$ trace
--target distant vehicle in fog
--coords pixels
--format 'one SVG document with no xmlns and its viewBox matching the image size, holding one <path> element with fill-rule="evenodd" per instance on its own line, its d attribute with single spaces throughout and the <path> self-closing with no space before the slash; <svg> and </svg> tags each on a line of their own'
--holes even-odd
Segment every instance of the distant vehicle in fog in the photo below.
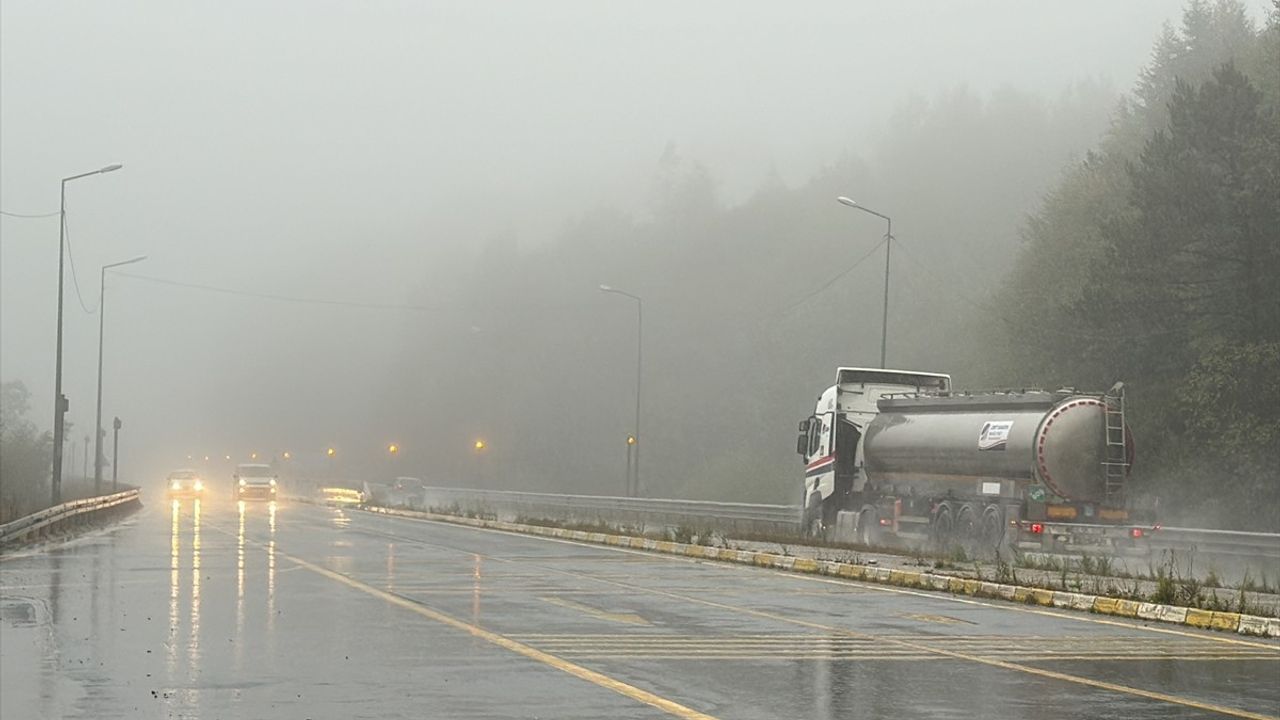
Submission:
<svg viewBox="0 0 1280 720">
<path fill-rule="evenodd" d="M 239 500 L 272 500 L 276 499 L 278 480 L 275 472 L 269 465 L 261 464 L 239 464 L 236 468 L 233 478 L 233 486 L 234 499 Z"/>
<path fill-rule="evenodd" d="M 198 473 L 191 469 L 180 469 L 169 473 L 166 483 L 166 491 L 169 498 L 190 497 L 202 497 L 204 492 L 204 484 Z"/>
</svg>

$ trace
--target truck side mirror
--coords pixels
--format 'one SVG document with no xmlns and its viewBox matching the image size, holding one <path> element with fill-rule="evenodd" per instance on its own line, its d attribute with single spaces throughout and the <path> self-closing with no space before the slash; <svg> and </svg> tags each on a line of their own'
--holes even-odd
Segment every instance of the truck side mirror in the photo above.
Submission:
<svg viewBox="0 0 1280 720">
<path fill-rule="evenodd" d="M 807 418 L 800 421 L 798 428 L 799 433 L 803 434 L 807 434 L 810 423 L 810 418 Z"/>
</svg>

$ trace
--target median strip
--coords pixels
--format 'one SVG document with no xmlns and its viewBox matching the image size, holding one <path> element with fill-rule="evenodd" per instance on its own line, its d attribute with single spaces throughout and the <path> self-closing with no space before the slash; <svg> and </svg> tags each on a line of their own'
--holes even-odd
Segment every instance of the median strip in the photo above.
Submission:
<svg viewBox="0 0 1280 720">
<path fill-rule="evenodd" d="M 420 519 L 605 545 L 803 573 L 816 574 L 901 587 L 948 592 L 952 594 L 999 599 L 1061 609 L 1066 609 L 1270 638 L 1280 638 L 1280 619 L 1237 613 L 1197 609 L 1087 594 L 1018 586 L 918 571 L 893 569 L 839 561 L 804 558 L 765 552 L 720 548 L 640 537 L 474 518 L 422 511 L 366 506 L 365 511 L 386 515 Z"/>
</svg>

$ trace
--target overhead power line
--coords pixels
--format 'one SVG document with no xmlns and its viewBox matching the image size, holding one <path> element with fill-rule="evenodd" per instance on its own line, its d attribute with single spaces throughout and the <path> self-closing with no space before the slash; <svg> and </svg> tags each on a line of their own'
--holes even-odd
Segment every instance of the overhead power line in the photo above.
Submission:
<svg viewBox="0 0 1280 720">
<path fill-rule="evenodd" d="M 0 215 L 18 218 L 31 219 L 46 218 L 58 216 L 59 211 L 35 214 L 22 213 L 0 210 Z"/>
<path fill-rule="evenodd" d="M 243 290 L 196 283 L 178 281 L 133 273 L 117 272 L 117 276 L 168 286 L 184 288 L 229 295 L 296 303 L 384 310 L 400 310 L 433 312 L 446 310 L 447 308 L 405 304 L 376 303 L 292 296 Z"/>
<path fill-rule="evenodd" d="M 850 273 L 877 251 L 885 242 L 884 238 L 881 241 L 872 247 L 852 264 L 831 278 L 826 282 L 797 301 L 785 309 L 782 314 L 788 314 L 804 304 L 817 295 L 824 291 L 836 282 Z"/>
<path fill-rule="evenodd" d="M 83 311 L 87 314 L 94 314 L 97 309 L 91 310 L 86 304 L 81 291 L 78 281 L 72 248 L 70 231 L 64 214 L 62 221 L 66 246 L 66 252 L 70 267 L 74 287 L 78 301 Z"/>
</svg>

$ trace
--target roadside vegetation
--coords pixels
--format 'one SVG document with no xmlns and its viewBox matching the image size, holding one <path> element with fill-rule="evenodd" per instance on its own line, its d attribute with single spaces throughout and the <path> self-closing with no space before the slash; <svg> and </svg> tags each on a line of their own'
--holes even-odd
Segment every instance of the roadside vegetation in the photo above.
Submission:
<svg viewBox="0 0 1280 720">
<path fill-rule="evenodd" d="M 49 431 L 41 432 L 30 419 L 30 392 L 22 382 L 12 381 L 0 384 L 0 524 L 47 507 L 49 499 L 49 477 L 52 453 L 52 435 Z"/>
<path fill-rule="evenodd" d="M 1180 27 L 1166 28 L 1132 94 L 1124 99 L 1102 141 L 1068 170 L 1023 227 L 1023 243 L 1014 268 L 991 302 L 993 321 L 983 335 L 991 350 L 985 381 L 1106 388 L 1117 379 L 1125 381 L 1139 454 L 1134 473 L 1137 498 L 1158 508 L 1165 524 L 1280 532 L 1280 413 L 1280 196 L 1280 6 L 1275 6 L 1264 27 L 1258 28 L 1238 0 L 1188 3 Z"/>
</svg>

